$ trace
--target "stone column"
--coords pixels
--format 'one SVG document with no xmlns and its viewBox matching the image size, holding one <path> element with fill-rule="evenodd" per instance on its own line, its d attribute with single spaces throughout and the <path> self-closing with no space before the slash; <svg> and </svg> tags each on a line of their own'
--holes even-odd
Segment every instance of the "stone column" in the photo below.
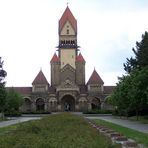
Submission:
<svg viewBox="0 0 148 148">
<path fill-rule="evenodd" d="M 48 111 L 48 107 L 47 103 L 49 102 L 46 101 L 44 105 L 44 111 Z"/>
<path fill-rule="evenodd" d="M 36 104 L 33 100 L 32 105 L 32 111 L 36 111 Z"/>
<path fill-rule="evenodd" d="M 104 102 L 102 101 L 103 102 L 99 102 L 101 103 L 100 108 L 103 109 L 104 109 Z"/>
<path fill-rule="evenodd" d="M 77 103 L 75 106 L 75 111 L 79 111 L 79 105 Z"/>
<path fill-rule="evenodd" d="M 58 111 L 61 111 L 61 105 L 59 103 L 58 107 Z"/>
<path fill-rule="evenodd" d="M 89 110 L 93 109 L 91 107 L 91 103 L 88 103 L 88 110 Z"/>
</svg>

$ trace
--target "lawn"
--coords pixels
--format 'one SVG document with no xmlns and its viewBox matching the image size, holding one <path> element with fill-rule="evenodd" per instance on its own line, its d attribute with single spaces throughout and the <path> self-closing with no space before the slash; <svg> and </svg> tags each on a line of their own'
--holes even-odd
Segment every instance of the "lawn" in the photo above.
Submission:
<svg viewBox="0 0 148 148">
<path fill-rule="evenodd" d="M 17 129 L 18 125 L 16 124 L 17 125 L 13 125 L 5 127 L 0 128 L 0 135 L 7 133 L 8 133 Z"/>
<path fill-rule="evenodd" d="M 62 113 L 64 114 L 51 115 L 40 120 L 32 121 L 27 122 L 18 124 L 16 130 L 10 130 L 9 134 L 5 133 L 0 135 L 0 148 L 10 148 L 8 147 L 15 148 L 119 148 L 119 146 L 112 145 L 110 139 L 101 135 L 93 128 L 81 117 L 67 113 Z M 2 129 L 1 132 L 3 131 Z"/>
<path fill-rule="evenodd" d="M 98 119 L 94 121 L 99 125 L 102 125 L 106 127 L 108 127 L 128 137 L 129 138 L 133 139 L 139 143 L 141 143 L 148 147 L 148 134 L 142 133 L 143 132 L 139 132 L 135 130 L 124 127 L 113 123 L 107 122 L 103 120 L 98 120 Z"/>
</svg>

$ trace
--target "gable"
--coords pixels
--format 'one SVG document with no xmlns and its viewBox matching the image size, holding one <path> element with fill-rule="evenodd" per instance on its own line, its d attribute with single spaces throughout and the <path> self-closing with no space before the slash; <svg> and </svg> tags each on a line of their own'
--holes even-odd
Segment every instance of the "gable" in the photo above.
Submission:
<svg viewBox="0 0 148 148">
<path fill-rule="evenodd" d="M 96 84 L 103 85 L 104 83 L 100 76 L 99 75 L 96 71 L 95 68 L 87 83 L 87 85 L 92 84 Z"/>
<path fill-rule="evenodd" d="M 75 32 L 70 22 L 67 20 L 62 29 L 60 35 L 75 35 Z"/>
<path fill-rule="evenodd" d="M 73 82 L 68 79 L 66 79 L 66 80 L 62 82 L 60 86 L 57 87 L 57 91 L 66 90 L 74 90 L 79 91 L 79 87 Z"/>
<path fill-rule="evenodd" d="M 71 24 L 72 25 L 75 32 L 77 32 L 77 22 L 75 18 L 70 10 L 68 6 L 67 7 L 64 12 L 60 20 L 59 21 L 59 31 L 61 32 L 62 29 L 65 24 L 66 21 L 68 20 Z"/>
<path fill-rule="evenodd" d="M 75 82 L 75 69 L 70 65 L 68 64 L 64 66 L 61 70 L 61 82 L 63 82 L 67 80 L 67 79 L 73 82 Z"/>
</svg>

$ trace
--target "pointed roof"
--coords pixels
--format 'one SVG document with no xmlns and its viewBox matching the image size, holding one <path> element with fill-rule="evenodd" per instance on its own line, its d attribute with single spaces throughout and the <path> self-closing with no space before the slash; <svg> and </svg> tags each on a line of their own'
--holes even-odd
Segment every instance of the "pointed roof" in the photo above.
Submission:
<svg viewBox="0 0 148 148">
<path fill-rule="evenodd" d="M 101 78 L 98 73 L 97 73 L 95 69 L 94 70 L 87 83 L 88 84 L 104 84 L 103 80 Z"/>
<path fill-rule="evenodd" d="M 59 62 L 60 61 L 59 58 L 56 53 L 55 53 L 52 58 L 50 62 L 50 63 L 55 62 Z"/>
<path fill-rule="evenodd" d="M 81 53 L 78 53 L 80 54 L 76 57 L 76 61 L 81 62 L 85 62 L 85 61 Z"/>
<path fill-rule="evenodd" d="M 76 33 L 77 31 L 77 21 L 70 10 L 68 6 L 67 7 L 64 12 L 62 16 L 59 21 L 59 30 L 60 32 L 67 20 L 70 22 L 72 26 Z"/>
<path fill-rule="evenodd" d="M 32 85 L 37 84 L 48 84 L 48 82 L 45 76 L 42 71 L 41 69 L 40 71 L 32 83 Z"/>
</svg>

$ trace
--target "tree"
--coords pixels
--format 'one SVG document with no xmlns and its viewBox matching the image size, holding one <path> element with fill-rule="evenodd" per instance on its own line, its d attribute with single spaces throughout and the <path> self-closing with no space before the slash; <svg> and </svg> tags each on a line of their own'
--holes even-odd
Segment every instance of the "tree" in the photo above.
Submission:
<svg viewBox="0 0 148 148">
<path fill-rule="evenodd" d="M 7 74 L 5 70 L 3 68 L 3 63 L 4 63 L 1 58 L 0 56 L 0 111 L 2 114 L 3 117 L 3 113 L 5 108 L 6 98 L 6 94 L 5 85 L 4 78 L 5 78 Z"/>
<path fill-rule="evenodd" d="M 5 108 L 6 113 L 10 114 L 14 114 L 18 112 L 19 112 L 19 107 L 23 104 L 23 100 L 21 95 L 15 91 L 13 87 L 11 88 L 7 91 L 7 95 L 6 99 L 7 97 L 6 106 L 6 110 Z"/>
<path fill-rule="evenodd" d="M 4 79 L 5 78 L 7 74 L 5 70 L 3 70 L 3 66 L 4 60 L 3 62 L 1 56 L 0 58 L 0 84 L 4 84 L 3 85 L 5 84 Z"/>
<path fill-rule="evenodd" d="M 136 49 L 134 48 L 132 49 L 135 55 L 135 58 L 131 57 L 130 60 L 128 57 L 126 63 L 124 63 L 124 70 L 128 73 L 129 73 L 134 70 L 136 69 L 140 69 L 139 70 L 148 65 L 148 32 L 144 32 L 146 33 L 142 35 L 142 39 L 141 42 L 136 42 Z"/>
<path fill-rule="evenodd" d="M 138 118 L 140 113 L 144 114 L 148 114 L 148 65 L 141 70 L 138 70 L 138 69 L 131 72 L 130 75 L 124 76 L 123 76 L 120 78 L 116 88 L 113 92 L 111 96 L 112 101 L 113 105 L 117 107 L 118 114 L 121 115 L 127 116 L 127 117 L 131 115 L 131 113 L 136 115 L 138 121 Z"/>
<path fill-rule="evenodd" d="M 117 79 L 120 81 L 118 82 L 116 87 L 111 96 L 112 103 L 115 107 L 116 105 L 116 109 L 118 113 L 120 116 L 123 115 L 127 117 L 129 116 L 129 111 L 130 113 L 131 109 L 129 106 L 130 102 L 128 94 L 129 90 L 131 86 L 131 78 L 128 74 L 128 76 L 123 76 Z"/>
<path fill-rule="evenodd" d="M 147 113 L 148 109 L 148 94 L 147 96 L 148 92 L 148 68 L 147 66 L 141 70 L 134 70 L 136 71 L 132 72 L 130 78 L 131 76 L 132 83 L 130 84 L 132 84 L 130 89 L 129 90 L 128 95 L 130 102 L 129 107 L 135 110 L 137 118 L 138 121 L 138 119 L 139 113 L 144 110 L 146 110 L 146 115 L 148 112 Z"/>
<path fill-rule="evenodd" d="M 143 34 L 141 42 L 136 42 L 136 49 L 132 49 L 135 55 L 135 58 L 131 57 L 129 60 L 128 57 L 126 63 L 124 63 L 124 68 L 127 73 L 127 75 L 120 78 L 116 88 L 113 92 L 111 96 L 111 98 L 113 105 L 117 107 L 118 112 L 120 115 L 124 115 L 129 116 L 130 112 L 135 113 L 136 117 L 137 115 L 137 120 L 140 113 L 148 114 L 148 32 L 145 32 L 144 36 Z"/>
</svg>

